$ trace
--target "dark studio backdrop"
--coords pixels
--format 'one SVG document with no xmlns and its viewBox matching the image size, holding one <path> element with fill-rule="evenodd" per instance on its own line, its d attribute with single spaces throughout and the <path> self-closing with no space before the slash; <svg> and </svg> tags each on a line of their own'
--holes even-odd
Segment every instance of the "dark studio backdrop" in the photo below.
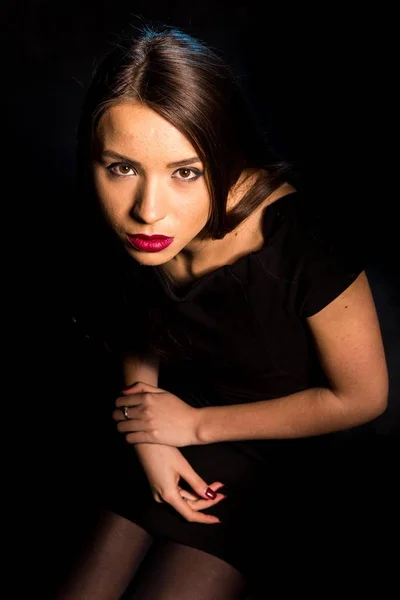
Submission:
<svg viewBox="0 0 400 600">
<path fill-rule="evenodd" d="M 114 35 L 145 18 L 180 26 L 215 46 L 221 47 L 239 75 L 278 152 L 294 163 L 297 185 L 306 192 L 310 202 L 348 242 L 350 250 L 361 252 L 365 259 L 383 330 L 391 380 L 389 411 L 372 423 L 353 432 L 352 447 L 362 464 L 369 463 L 371 488 L 378 494 L 382 481 L 391 481 L 393 449 L 399 430 L 400 379 L 399 350 L 399 288 L 397 284 L 397 241 L 399 233 L 395 215 L 398 195 L 391 141 L 394 124 L 391 83 L 394 69 L 389 33 L 391 15 L 374 11 L 352 14 L 332 5 L 317 11 L 284 7 L 280 14 L 266 3 L 248 1 L 238 5 L 228 2 L 104 2 L 84 0 L 62 3 L 39 0 L 23 1 L 2 8 L 5 48 L 3 74 L 6 103 L 3 115 L 3 129 L 10 138 L 4 162 L 15 215 L 9 258 L 13 258 L 12 283 L 15 297 L 17 342 L 13 348 L 16 365 L 13 388 L 24 389 L 22 406 L 34 412 L 31 449 L 36 465 L 27 473 L 30 501 L 42 533 L 42 586 L 51 589 L 68 563 L 69 553 L 78 545 L 94 516 L 95 489 L 107 452 L 101 441 L 109 428 L 110 397 L 108 360 L 83 336 L 72 319 L 71 292 L 75 285 L 76 250 L 74 229 L 80 213 L 73 194 L 75 137 L 80 106 L 89 82 L 93 63 L 106 49 Z"/>
</svg>

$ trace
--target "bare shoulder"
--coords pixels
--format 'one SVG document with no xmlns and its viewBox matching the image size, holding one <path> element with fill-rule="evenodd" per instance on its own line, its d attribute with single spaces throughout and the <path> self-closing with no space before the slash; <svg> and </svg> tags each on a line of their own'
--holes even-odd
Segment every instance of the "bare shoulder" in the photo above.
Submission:
<svg viewBox="0 0 400 600">
<path fill-rule="evenodd" d="M 271 194 L 270 194 L 266 200 L 266 202 L 268 205 L 272 204 L 281 198 L 293 193 L 297 191 L 295 187 L 289 183 L 285 182 L 280 186 Z"/>
</svg>

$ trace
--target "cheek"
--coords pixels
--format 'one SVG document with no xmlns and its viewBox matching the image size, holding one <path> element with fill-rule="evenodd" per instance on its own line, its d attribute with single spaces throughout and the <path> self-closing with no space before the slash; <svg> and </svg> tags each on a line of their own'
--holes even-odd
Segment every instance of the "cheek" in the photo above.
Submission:
<svg viewBox="0 0 400 600">
<path fill-rule="evenodd" d="M 114 201 L 112 195 L 101 185 L 95 186 L 95 190 L 97 201 L 98 206 L 105 220 L 115 229 L 120 221 L 120 215 L 119 217 L 121 211 L 118 206 L 118 203 Z"/>
<path fill-rule="evenodd" d="M 98 169 L 94 166 L 92 169 L 92 180 L 94 188 L 96 192 L 99 196 L 102 192 L 104 186 L 104 182 L 102 176 L 101 178 L 100 170 Z"/>
<path fill-rule="evenodd" d="M 105 190 L 99 187 L 96 191 L 98 204 L 102 212 L 108 220 L 114 220 L 118 212 L 116 208 L 115 204 L 109 194 L 107 194 Z"/>
<path fill-rule="evenodd" d="M 109 218 L 113 220 L 116 218 L 121 211 L 123 206 L 123 195 L 116 190 L 112 185 L 101 176 L 95 174 L 93 178 L 94 188 L 98 202 L 103 213 Z"/>
<path fill-rule="evenodd" d="M 118 213 L 114 210 L 112 206 L 110 206 L 107 204 L 100 201 L 100 208 L 106 220 L 114 227 L 118 224 L 119 219 L 118 218 Z"/>
<path fill-rule="evenodd" d="M 200 223 L 204 226 L 208 220 L 209 218 L 210 204 L 210 200 L 208 196 L 208 194 L 206 197 L 201 199 L 202 200 L 198 202 L 196 214 L 195 216 L 197 224 L 200 225 Z"/>
<path fill-rule="evenodd" d="M 186 203 L 184 206 L 180 206 L 178 211 L 175 211 L 175 219 L 187 233 L 190 238 L 193 234 L 197 234 L 199 230 L 203 228 L 208 219 L 208 204 L 199 199 L 195 202 Z"/>
<path fill-rule="evenodd" d="M 192 222 L 193 224 L 198 225 L 202 222 L 207 222 L 209 214 L 210 202 L 208 191 L 205 189 L 199 193 L 195 194 L 191 197 L 185 203 L 185 213 L 187 220 Z"/>
</svg>

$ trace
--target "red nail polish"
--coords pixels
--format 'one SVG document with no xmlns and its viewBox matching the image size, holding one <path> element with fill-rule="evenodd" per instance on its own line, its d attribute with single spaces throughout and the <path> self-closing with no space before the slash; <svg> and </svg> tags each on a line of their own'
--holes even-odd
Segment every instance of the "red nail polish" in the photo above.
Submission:
<svg viewBox="0 0 400 600">
<path fill-rule="evenodd" d="M 211 499 L 215 499 L 217 495 L 215 491 L 208 487 L 205 492 L 205 495 L 209 497 Z"/>
</svg>

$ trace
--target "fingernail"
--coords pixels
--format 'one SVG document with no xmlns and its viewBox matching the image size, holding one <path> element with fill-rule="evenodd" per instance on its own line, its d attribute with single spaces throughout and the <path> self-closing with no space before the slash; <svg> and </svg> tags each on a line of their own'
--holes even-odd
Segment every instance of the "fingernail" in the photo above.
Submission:
<svg viewBox="0 0 400 600">
<path fill-rule="evenodd" d="M 205 491 L 205 495 L 209 497 L 211 499 L 215 499 L 217 495 L 215 491 L 208 487 L 207 487 Z"/>
</svg>

